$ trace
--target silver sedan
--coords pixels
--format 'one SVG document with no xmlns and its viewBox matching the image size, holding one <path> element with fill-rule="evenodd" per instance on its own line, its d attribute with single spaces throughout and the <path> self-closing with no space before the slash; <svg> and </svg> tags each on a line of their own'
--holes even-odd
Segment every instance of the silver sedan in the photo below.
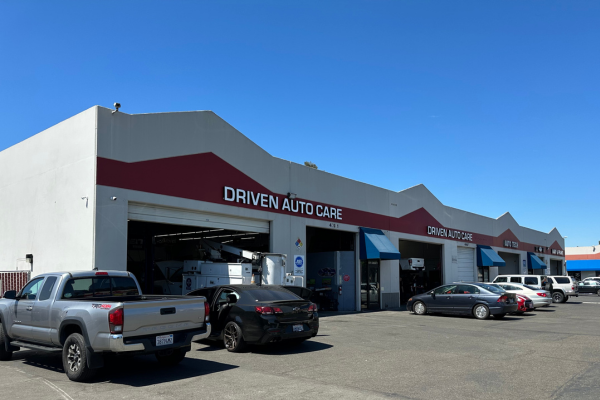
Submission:
<svg viewBox="0 0 600 400">
<path fill-rule="evenodd" d="M 500 283 L 498 282 L 494 284 L 503 288 L 506 292 L 524 295 L 532 299 L 534 304 L 534 308 L 542 307 L 546 307 L 552 304 L 552 297 L 549 291 L 534 288 L 525 284 L 509 282 L 503 283 L 505 282 Z"/>
</svg>

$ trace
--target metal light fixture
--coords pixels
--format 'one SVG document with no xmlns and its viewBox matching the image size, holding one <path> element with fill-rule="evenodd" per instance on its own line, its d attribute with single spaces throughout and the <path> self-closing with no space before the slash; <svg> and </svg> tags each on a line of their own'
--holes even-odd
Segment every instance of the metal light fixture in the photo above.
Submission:
<svg viewBox="0 0 600 400">
<path fill-rule="evenodd" d="M 33 255 L 31 254 L 26 254 L 25 261 L 30 264 L 33 264 Z"/>
<path fill-rule="evenodd" d="M 289 200 L 290 199 L 294 199 L 298 196 L 294 193 L 288 192 L 287 196 Z"/>
</svg>

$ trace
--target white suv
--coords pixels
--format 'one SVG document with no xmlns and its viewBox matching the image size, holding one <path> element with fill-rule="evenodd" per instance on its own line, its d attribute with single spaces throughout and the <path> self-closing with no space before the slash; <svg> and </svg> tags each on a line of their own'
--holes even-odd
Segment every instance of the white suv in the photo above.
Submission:
<svg viewBox="0 0 600 400">
<path fill-rule="evenodd" d="M 558 303 L 562 303 L 567 301 L 570 296 L 578 297 L 578 286 L 575 282 L 573 278 L 569 276 L 548 276 L 547 278 L 552 281 L 553 286 L 552 295 L 553 302 Z"/>
</svg>

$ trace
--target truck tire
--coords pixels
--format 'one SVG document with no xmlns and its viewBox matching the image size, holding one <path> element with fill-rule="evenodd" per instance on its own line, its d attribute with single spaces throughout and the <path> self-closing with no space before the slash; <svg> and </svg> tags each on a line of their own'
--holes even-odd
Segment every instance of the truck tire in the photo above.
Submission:
<svg viewBox="0 0 600 400">
<path fill-rule="evenodd" d="M 557 292 L 552 293 L 552 299 L 554 303 L 560 303 L 564 302 L 564 294 L 561 292 L 557 291 Z"/>
<path fill-rule="evenodd" d="M 7 339 L 4 333 L 4 329 L 2 323 L 0 323 L 0 361 L 10 361 L 12 357 L 12 350 L 6 350 L 6 345 Z"/>
<path fill-rule="evenodd" d="M 94 375 L 96 371 L 95 369 L 90 369 L 87 364 L 87 355 L 85 341 L 82 335 L 78 333 L 73 333 L 65 341 L 62 354 L 63 368 L 68 378 L 73 381 L 80 382 L 86 381 Z"/>
<path fill-rule="evenodd" d="M 241 352 L 245 350 L 246 344 L 243 338 L 242 328 L 234 321 L 229 321 L 226 325 L 223 332 L 223 339 L 225 347 L 229 352 Z"/>
<path fill-rule="evenodd" d="M 178 364 L 185 358 L 186 352 L 180 349 L 175 349 L 171 350 L 160 351 L 156 353 L 155 352 L 155 356 L 160 365 L 165 366 L 173 366 Z"/>
</svg>

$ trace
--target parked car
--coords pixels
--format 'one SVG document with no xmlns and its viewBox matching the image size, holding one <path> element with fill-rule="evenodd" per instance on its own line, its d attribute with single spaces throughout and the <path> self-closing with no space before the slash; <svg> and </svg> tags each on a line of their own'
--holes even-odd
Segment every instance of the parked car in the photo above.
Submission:
<svg viewBox="0 0 600 400">
<path fill-rule="evenodd" d="M 563 303 L 567 301 L 571 297 L 578 297 L 578 287 L 576 283 L 572 277 L 568 276 L 548 276 L 547 279 L 552 282 L 553 287 L 552 292 L 552 296 L 553 302 L 558 303 Z"/>
<path fill-rule="evenodd" d="M 592 281 L 596 281 L 600 283 L 600 277 L 587 277 L 582 280 L 582 282 Z"/>
<path fill-rule="evenodd" d="M 588 281 L 579 282 L 577 286 L 578 286 L 578 289 L 579 293 L 592 294 L 596 294 L 600 297 L 600 282 L 593 280 L 586 280 Z"/>
<path fill-rule="evenodd" d="M 523 275 L 515 274 L 513 275 L 498 275 L 493 281 L 493 283 L 519 283 L 527 285 L 535 288 L 536 289 L 542 289 L 542 283 L 546 277 L 546 275 Z"/>
<path fill-rule="evenodd" d="M 104 355 L 108 353 L 127 354 L 154 354 L 161 364 L 172 365 L 179 363 L 191 348 L 191 342 L 208 337 L 211 331 L 205 298 L 187 298 L 183 296 L 142 296 L 138 281 L 127 272 L 113 271 L 86 271 L 67 273 L 52 273 L 39 275 L 29 281 L 19 293 L 8 290 L 0 301 L 0 361 L 10 360 L 13 352 L 25 348 L 41 351 L 62 352 L 63 368 L 70 380 L 83 381 L 90 378 L 96 370 L 104 365 Z"/>
<path fill-rule="evenodd" d="M 508 292 L 518 294 L 524 295 L 532 300 L 535 308 L 542 307 L 547 307 L 552 304 L 552 300 L 551 293 L 545 290 L 537 289 L 533 287 L 519 283 L 506 283 L 500 282 L 494 284 L 499 286 Z"/>
<path fill-rule="evenodd" d="M 517 294 L 518 306 L 518 308 L 515 314 L 522 314 L 526 312 L 533 311 L 534 309 L 533 302 L 530 298 L 526 296 L 521 294 Z"/>
<path fill-rule="evenodd" d="M 283 341 L 299 343 L 317 335 L 319 327 L 319 319 L 316 305 L 302 298 L 279 285 L 230 285 L 205 288 L 190 292 L 186 296 L 199 296 L 206 297 L 210 305 L 210 316 L 212 323 L 211 335 L 207 339 L 213 341 L 222 341 L 226 349 L 231 352 L 240 352 L 244 350 L 247 344 L 265 344 Z"/>
<path fill-rule="evenodd" d="M 478 283 L 457 283 L 438 287 L 423 294 L 412 296 L 407 303 L 407 309 L 418 315 L 423 315 L 429 313 L 439 313 L 472 315 L 478 319 L 487 319 L 491 314 L 496 318 L 502 318 L 508 313 L 512 313 L 518 311 L 517 296 L 513 293 L 508 293 L 498 286 L 492 284 Z"/>
</svg>

